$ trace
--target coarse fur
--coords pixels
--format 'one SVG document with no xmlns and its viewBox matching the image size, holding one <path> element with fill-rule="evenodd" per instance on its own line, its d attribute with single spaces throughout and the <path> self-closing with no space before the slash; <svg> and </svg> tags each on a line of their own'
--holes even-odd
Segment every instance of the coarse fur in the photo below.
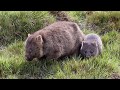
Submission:
<svg viewBox="0 0 120 90">
<path fill-rule="evenodd" d="M 58 59 L 63 57 L 75 55 L 79 55 L 79 50 L 80 48 L 85 35 L 83 33 L 80 29 L 78 25 L 77 24 L 73 22 L 59 21 L 60 22 L 56 22 L 40 30 L 39 30 L 32 34 L 30 35 L 29 33 L 27 40 L 26 38 L 25 52 L 26 50 L 25 54 L 26 60 L 30 61 L 34 59 L 34 58 L 38 58 L 40 61 L 42 58 L 51 59 Z"/>
<path fill-rule="evenodd" d="M 101 55 L 103 45 L 102 42 L 102 41 L 99 35 L 91 33 L 91 34 L 86 35 L 84 41 L 82 43 L 81 50 L 80 48 L 80 53 L 83 58 L 88 58 L 99 55 L 100 53 Z"/>
</svg>

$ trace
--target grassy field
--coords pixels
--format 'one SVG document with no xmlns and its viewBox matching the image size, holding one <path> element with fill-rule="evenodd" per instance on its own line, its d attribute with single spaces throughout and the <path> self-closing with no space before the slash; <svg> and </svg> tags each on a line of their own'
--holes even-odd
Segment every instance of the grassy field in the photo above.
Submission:
<svg viewBox="0 0 120 90">
<path fill-rule="evenodd" d="M 51 60 L 45 60 L 39 61 L 35 60 L 31 62 L 27 62 L 24 57 L 24 41 L 27 37 L 27 33 L 30 33 L 35 31 L 51 23 L 55 20 L 48 12 L 0 12 L 0 32 L 1 30 L 0 37 L 0 78 L 3 79 L 55 79 L 103 79 L 120 78 L 120 36 L 119 27 L 115 27 L 119 24 L 120 24 L 119 20 L 120 12 L 95 12 L 89 16 L 87 17 L 84 16 L 85 12 L 73 12 L 71 11 L 67 12 L 73 19 L 78 21 L 79 22 L 83 21 L 84 19 L 87 23 L 86 28 L 82 29 L 85 34 L 92 33 L 96 33 L 100 35 L 102 39 L 104 46 L 102 55 L 93 58 L 81 60 L 80 57 L 65 58 L 67 59 L 61 61 Z M 91 24 L 96 25 L 96 28 L 92 27 L 88 30 L 87 24 L 93 25 Z M 112 24 L 116 24 L 110 28 L 108 26 Z M 118 20 L 114 19 L 111 18 L 118 18 Z M 107 31 L 105 31 L 106 29 L 107 27 Z M 100 18 L 105 17 L 102 19 Z"/>
</svg>

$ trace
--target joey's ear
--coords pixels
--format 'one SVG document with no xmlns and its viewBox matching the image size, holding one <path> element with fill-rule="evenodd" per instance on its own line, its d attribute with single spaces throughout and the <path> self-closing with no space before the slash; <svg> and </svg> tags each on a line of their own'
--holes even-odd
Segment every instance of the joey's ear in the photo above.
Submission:
<svg viewBox="0 0 120 90">
<path fill-rule="evenodd" d="M 97 46 L 97 42 L 96 41 L 92 41 L 92 45 Z"/>
<path fill-rule="evenodd" d="M 83 46 L 84 40 L 83 42 L 82 40 L 81 48 L 82 50 Z"/>
<path fill-rule="evenodd" d="M 32 34 L 28 34 L 28 37 L 32 36 L 30 35 Z"/>
<path fill-rule="evenodd" d="M 43 42 L 42 36 L 40 35 L 39 34 L 36 38 L 37 41 Z"/>
</svg>

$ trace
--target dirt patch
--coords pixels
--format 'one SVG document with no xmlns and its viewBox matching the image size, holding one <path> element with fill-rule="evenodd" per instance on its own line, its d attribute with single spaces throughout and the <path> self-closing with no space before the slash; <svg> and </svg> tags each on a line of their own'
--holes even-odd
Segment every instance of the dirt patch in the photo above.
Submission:
<svg viewBox="0 0 120 90">
<path fill-rule="evenodd" d="M 110 78 L 111 79 L 120 79 L 120 74 L 116 73 L 113 73 Z"/>
<path fill-rule="evenodd" d="M 68 15 L 65 11 L 49 11 L 50 13 L 51 14 L 56 17 L 56 20 L 59 21 L 73 21 Z"/>
</svg>

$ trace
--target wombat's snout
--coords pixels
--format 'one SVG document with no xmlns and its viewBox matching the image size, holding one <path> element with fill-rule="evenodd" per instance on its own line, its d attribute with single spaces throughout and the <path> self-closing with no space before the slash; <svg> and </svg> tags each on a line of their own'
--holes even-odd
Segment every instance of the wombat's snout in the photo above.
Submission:
<svg viewBox="0 0 120 90">
<path fill-rule="evenodd" d="M 82 55 L 82 59 L 86 59 L 84 58 L 88 59 L 92 56 L 89 55 Z"/>
<path fill-rule="evenodd" d="M 89 54 L 85 55 L 86 58 L 90 58 L 91 56 L 92 55 L 87 55 Z"/>
<path fill-rule="evenodd" d="M 26 55 L 25 54 L 25 59 L 28 61 L 32 61 L 31 57 L 30 57 Z"/>
</svg>

